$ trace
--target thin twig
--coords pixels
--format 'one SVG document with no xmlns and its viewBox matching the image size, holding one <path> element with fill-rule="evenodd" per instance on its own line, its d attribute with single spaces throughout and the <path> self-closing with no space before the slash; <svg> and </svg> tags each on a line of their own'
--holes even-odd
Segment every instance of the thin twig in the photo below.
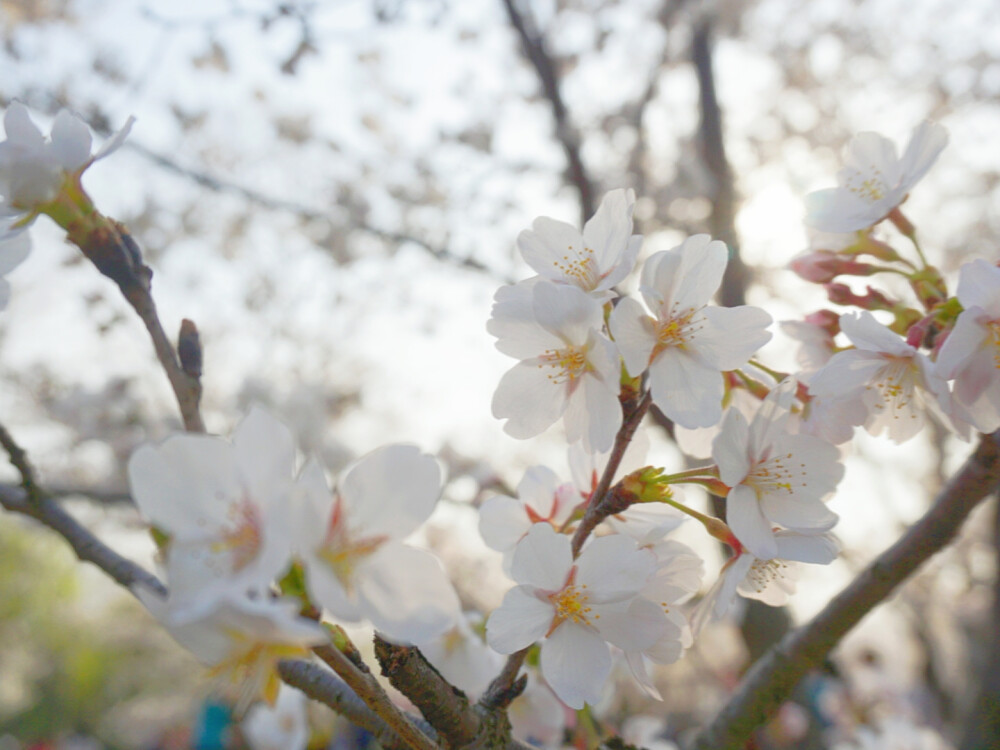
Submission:
<svg viewBox="0 0 1000 750">
<path fill-rule="evenodd" d="M 996 435 L 982 436 L 977 449 L 937 496 L 929 511 L 891 547 L 879 556 L 811 621 L 788 635 L 752 666 L 734 695 L 709 725 L 694 740 L 691 750 L 738 750 L 746 745 L 754 730 L 786 700 L 804 675 L 819 664 L 851 628 L 883 601 L 924 562 L 951 542 L 972 510 L 1000 484 L 1000 449 Z"/>
</svg>

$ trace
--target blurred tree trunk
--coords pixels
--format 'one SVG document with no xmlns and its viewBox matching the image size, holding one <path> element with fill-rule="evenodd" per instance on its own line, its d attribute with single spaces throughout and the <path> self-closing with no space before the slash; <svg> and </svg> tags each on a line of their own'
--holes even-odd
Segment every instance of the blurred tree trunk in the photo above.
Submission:
<svg viewBox="0 0 1000 750">
<path fill-rule="evenodd" d="M 965 731 L 960 744 L 960 750 L 994 750 L 1000 747 L 1000 496 L 994 500 L 993 542 L 997 569 L 994 574 L 993 604 L 990 614 L 990 620 L 982 630 L 991 639 L 984 647 L 985 660 L 979 671 L 978 693 L 965 724 Z"/>
</svg>

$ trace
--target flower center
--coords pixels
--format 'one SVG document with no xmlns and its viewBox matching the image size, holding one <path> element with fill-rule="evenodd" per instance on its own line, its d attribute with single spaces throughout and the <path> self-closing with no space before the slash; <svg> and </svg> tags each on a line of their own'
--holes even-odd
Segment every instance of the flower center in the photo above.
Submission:
<svg viewBox="0 0 1000 750">
<path fill-rule="evenodd" d="M 388 538 L 384 535 L 353 538 L 347 526 L 342 504 L 342 499 L 338 496 L 332 516 L 325 541 L 316 553 L 318 557 L 328 564 L 337 578 L 349 593 L 353 591 L 353 580 L 354 572 L 358 564 L 367 557 L 375 553 Z"/>
<path fill-rule="evenodd" d="M 847 180 L 846 188 L 862 199 L 871 202 L 877 202 L 883 200 L 889 191 L 881 172 L 878 168 L 872 167 L 870 175 L 863 179 L 861 174 L 854 174 Z"/>
<path fill-rule="evenodd" d="M 671 309 L 668 315 L 655 323 L 655 330 L 657 341 L 651 358 L 654 358 L 665 349 L 673 347 L 684 349 L 690 342 L 701 326 L 693 324 L 693 319 L 697 311 L 692 308 L 680 313 L 676 311 L 676 303 Z"/>
<path fill-rule="evenodd" d="M 770 457 L 757 464 L 746 477 L 745 483 L 755 489 L 759 495 L 764 495 L 781 492 L 792 494 L 795 486 L 802 487 L 806 485 L 805 479 L 806 473 L 804 463 L 793 464 L 793 453 L 788 453 L 783 455 Z"/>
<path fill-rule="evenodd" d="M 761 593 L 772 584 L 786 578 L 791 569 L 787 561 L 779 559 L 771 559 L 767 560 L 757 559 L 751 566 L 746 577 L 746 581 L 757 593 Z"/>
<path fill-rule="evenodd" d="M 569 280 L 577 285 L 585 291 L 592 291 L 600 280 L 598 272 L 594 250 L 585 246 L 580 252 L 569 244 L 567 254 L 560 260 L 552 261 L 555 268 Z"/>
<path fill-rule="evenodd" d="M 541 355 L 538 367 L 549 367 L 552 371 L 545 376 L 553 385 L 561 385 L 567 383 L 572 384 L 590 369 L 587 359 L 587 350 L 585 346 L 569 346 L 562 349 L 548 349 Z"/>
<path fill-rule="evenodd" d="M 888 365 L 880 370 L 873 385 L 866 386 L 866 390 L 876 389 L 877 398 L 873 408 L 884 414 L 891 414 L 893 419 L 899 419 L 901 411 L 910 409 L 914 396 L 915 362 L 910 358 L 891 358 Z M 911 411 L 910 418 L 917 419 L 916 414 Z"/>
<path fill-rule="evenodd" d="M 590 598 L 585 584 L 580 586 L 571 583 L 558 592 L 548 596 L 556 611 L 556 615 L 549 633 L 553 631 L 563 622 L 568 620 L 577 624 L 589 625 L 591 616 L 596 620 L 600 615 L 591 615 L 591 609 L 588 605 Z"/>
<path fill-rule="evenodd" d="M 253 639 L 245 633 L 235 630 L 227 630 L 226 634 L 232 641 L 233 646 L 227 655 L 209 670 L 210 677 L 227 683 L 237 691 L 235 706 L 237 714 L 244 713 L 255 700 L 262 698 L 273 706 L 276 702 L 280 681 L 276 667 L 279 660 L 302 657 L 308 654 L 308 650 L 301 646 L 282 643 L 266 642 Z"/>
<path fill-rule="evenodd" d="M 247 498 L 231 503 L 227 514 L 232 525 L 212 547 L 213 552 L 229 551 L 231 556 L 232 573 L 239 573 L 256 559 L 262 545 L 262 526 L 256 506 Z"/>
</svg>

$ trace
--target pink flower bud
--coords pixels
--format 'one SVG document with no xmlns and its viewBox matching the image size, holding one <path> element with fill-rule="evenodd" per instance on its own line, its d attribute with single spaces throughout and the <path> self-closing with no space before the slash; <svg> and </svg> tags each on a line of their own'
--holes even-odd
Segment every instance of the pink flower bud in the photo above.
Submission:
<svg viewBox="0 0 1000 750">
<path fill-rule="evenodd" d="M 816 250 L 797 257 L 790 264 L 791 270 L 804 279 L 811 282 L 825 284 L 830 282 L 839 275 L 846 275 L 867 276 L 877 272 L 878 268 L 870 264 L 858 262 L 827 250 Z"/>
</svg>

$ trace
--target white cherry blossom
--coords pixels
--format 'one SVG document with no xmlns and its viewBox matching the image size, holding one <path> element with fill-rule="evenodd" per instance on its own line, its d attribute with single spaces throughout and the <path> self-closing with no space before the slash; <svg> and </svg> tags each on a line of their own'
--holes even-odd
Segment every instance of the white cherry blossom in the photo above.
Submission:
<svg viewBox="0 0 1000 750">
<path fill-rule="evenodd" d="M 618 399 L 620 366 L 615 346 L 602 335 L 603 316 L 601 303 L 585 294 L 579 288 L 540 281 L 532 284 L 505 288 L 498 291 L 489 330 L 499 338 L 495 345 L 500 351 L 521 361 L 503 376 L 494 395 L 492 406 L 494 417 L 507 420 L 503 429 L 514 438 L 525 439 L 538 435 L 563 417 L 569 443 L 583 440 L 589 450 L 602 451 L 610 449 L 622 421 L 622 410 Z"/>
<path fill-rule="evenodd" d="M 55 119 L 49 138 L 45 137 L 31 120 L 26 107 L 19 102 L 13 102 L 6 111 L 4 123 L 7 138 L 0 145 L 0 216 L 13 217 L 16 222 L 9 232 L 32 220 L 39 206 L 54 199 L 68 176 L 76 178 L 95 161 L 109 155 L 123 143 L 134 121 L 134 117 L 95 154 L 91 155 L 92 135 L 83 120 L 63 109 Z"/>
<path fill-rule="evenodd" d="M 948 141 L 947 131 L 940 125 L 925 121 L 915 129 L 902 157 L 898 158 L 895 143 L 875 132 L 858 133 L 848 144 L 844 166 L 837 175 L 838 187 L 813 192 L 806 196 L 807 213 L 806 225 L 823 232 L 841 233 L 864 229 L 878 223 L 903 201 L 912 188 L 929 170 Z"/>
<path fill-rule="evenodd" d="M 820 398 L 859 398 L 865 406 L 864 427 L 872 436 L 885 432 L 898 444 L 915 436 L 924 426 L 927 409 L 933 409 L 947 413 L 960 436 L 968 437 L 963 424 L 954 418 L 948 386 L 926 356 L 878 321 L 868 312 L 843 315 L 840 320 L 841 329 L 856 348 L 836 353 L 824 367 L 810 377 L 808 384 L 810 393 Z"/>
<path fill-rule="evenodd" d="M 654 403 L 674 422 L 688 428 L 706 427 L 716 424 L 722 416 L 722 402 L 725 390 L 722 372 L 742 367 L 755 352 L 772 337 L 767 330 L 772 318 L 761 309 L 749 306 L 730 308 L 708 306 L 720 284 L 728 261 L 728 251 L 724 243 L 712 240 L 708 235 L 695 235 L 676 248 L 654 254 L 643 265 L 640 290 L 653 315 L 649 316 L 638 300 L 622 298 L 611 315 L 609 326 L 630 375 L 636 377 L 649 369 L 649 383 Z"/>
<path fill-rule="evenodd" d="M 306 584 L 312 598 L 336 617 L 351 622 L 367 619 L 388 639 L 404 642 L 425 642 L 452 626 L 460 614 L 458 599 L 438 559 L 432 553 L 401 543 L 431 515 L 441 491 L 441 472 L 437 461 L 414 446 L 392 445 L 381 448 L 360 459 L 344 473 L 335 495 L 329 491 L 321 468 L 314 461 L 307 464 L 299 480 L 294 531 L 298 552 L 306 567 Z"/>
<path fill-rule="evenodd" d="M 295 446 L 289 428 L 256 406 L 235 430 L 232 442 L 213 436 L 185 433 L 171 436 L 157 446 L 146 445 L 134 452 L 127 470 L 133 497 L 141 512 L 156 527 L 171 536 L 167 550 L 167 568 L 172 581 L 172 595 L 176 617 L 199 617 L 221 589 L 263 590 L 291 564 L 290 514 L 295 462 Z"/>
<path fill-rule="evenodd" d="M 719 578 L 699 604 L 692 616 L 692 629 L 696 635 L 707 622 L 723 617 L 728 613 L 738 594 L 746 598 L 757 599 L 771 606 L 784 606 L 795 589 L 798 572 L 798 562 L 824 565 L 833 562 L 839 554 L 839 544 L 831 534 L 807 534 L 786 530 L 780 530 L 775 533 L 775 555 L 770 558 L 757 557 L 749 549 L 742 549 L 725 563 Z"/>
<path fill-rule="evenodd" d="M 617 189 L 606 194 L 594 216 L 585 224 L 583 232 L 564 222 L 542 216 L 534 221 L 531 230 L 522 231 L 517 240 L 518 247 L 525 261 L 543 278 L 555 283 L 570 284 L 602 300 L 612 297 L 612 288 L 626 277 L 632 269 L 642 241 L 641 235 L 632 236 L 632 216 L 636 198 L 632 190 Z"/>
<path fill-rule="evenodd" d="M 633 540 L 620 534 L 593 538 L 574 561 L 569 537 L 556 533 L 549 524 L 536 524 L 519 544 L 513 558 L 512 575 L 519 585 L 507 592 L 500 607 L 493 612 L 487 623 L 487 643 L 501 654 L 511 654 L 541 639 L 541 667 L 544 677 L 559 698 L 571 708 L 582 708 L 585 703 L 597 703 L 612 665 L 609 643 L 625 650 L 642 650 L 651 647 L 671 628 L 661 608 L 638 596 L 656 565 L 654 554 L 639 548 Z"/>
<path fill-rule="evenodd" d="M 28 257 L 30 250 L 30 242 L 27 234 L 23 232 L 8 232 L 11 221 L 0 218 L 0 310 L 4 309 L 9 301 L 10 293 L 10 284 L 4 277 Z"/>
<path fill-rule="evenodd" d="M 837 515 L 828 509 L 823 499 L 834 490 L 844 472 L 836 446 L 810 435 L 790 434 L 787 428 L 796 385 L 794 380 L 786 379 L 769 394 L 750 423 L 738 410 L 727 410 L 720 433 L 713 442 L 713 456 L 717 464 L 721 481 L 731 488 L 726 498 L 726 520 L 738 540 L 757 557 L 768 559 L 778 556 L 773 524 L 808 533 L 829 530 L 837 521 Z"/>
<path fill-rule="evenodd" d="M 139 584 L 132 591 L 178 643 L 193 653 L 202 663 L 211 668 L 211 674 L 235 694 L 237 713 L 243 713 L 255 700 L 262 699 L 274 706 L 281 685 L 276 666 L 280 660 L 307 656 L 309 647 L 328 641 L 327 635 L 318 624 L 297 615 L 298 604 L 292 601 L 263 598 L 251 599 L 231 592 L 222 594 L 197 618 L 178 622 L 172 610 L 172 603 Z"/>
<path fill-rule="evenodd" d="M 1000 427 L 1000 267 L 980 259 L 964 265 L 960 270 L 956 294 L 964 309 L 937 355 L 936 371 L 943 378 L 953 381 L 953 396 L 967 418 L 981 432 L 991 433 Z"/>
</svg>

